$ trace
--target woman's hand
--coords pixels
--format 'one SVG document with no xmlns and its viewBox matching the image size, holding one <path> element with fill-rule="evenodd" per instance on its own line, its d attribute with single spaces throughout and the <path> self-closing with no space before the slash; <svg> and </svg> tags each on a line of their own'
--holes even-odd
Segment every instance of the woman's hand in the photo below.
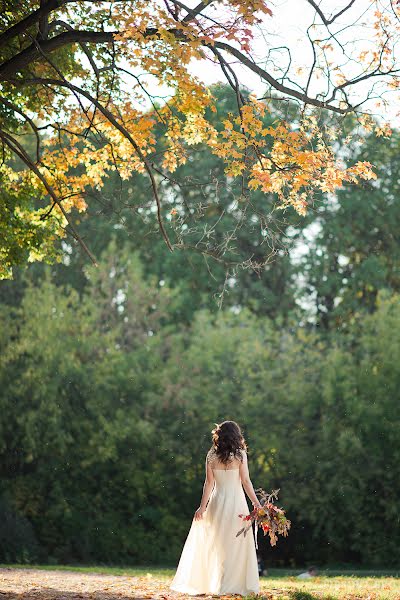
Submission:
<svg viewBox="0 0 400 600">
<path fill-rule="evenodd" d="M 260 502 L 258 501 L 253 503 L 253 507 L 254 509 L 258 509 L 262 508 L 262 506 Z"/>
<path fill-rule="evenodd" d="M 204 511 L 205 513 L 205 508 L 203 508 L 200 506 L 196 511 L 194 517 L 195 520 L 197 521 L 202 519 L 203 517 Z"/>
</svg>

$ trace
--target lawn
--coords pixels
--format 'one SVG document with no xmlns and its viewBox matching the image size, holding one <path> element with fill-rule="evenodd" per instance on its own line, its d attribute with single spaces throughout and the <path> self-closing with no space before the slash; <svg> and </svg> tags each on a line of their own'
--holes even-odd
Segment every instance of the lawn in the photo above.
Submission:
<svg viewBox="0 0 400 600">
<path fill-rule="evenodd" d="M 174 573 L 172 569 L 148 567 L 127 568 L 119 567 L 50 566 L 2 565 L 0 569 L 0 593 L 3 600 L 136 600 L 144 598 L 154 598 L 160 600 L 172 599 L 182 600 L 185 596 L 170 591 L 168 587 Z M 355 571 L 349 572 L 333 570 L 322 571 L 319 576 L 309 580 L 299 580 L 295 577 L 299 571 L 271 569 L 267 577 L 261 577 L 261 596 L 268 600 L 400 600 L 400 581 L 398 571 Z"/>
</svg>

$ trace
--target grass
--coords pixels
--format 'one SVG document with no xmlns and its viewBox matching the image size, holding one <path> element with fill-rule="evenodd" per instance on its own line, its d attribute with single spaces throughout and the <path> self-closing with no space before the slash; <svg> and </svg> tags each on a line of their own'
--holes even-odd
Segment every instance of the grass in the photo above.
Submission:
<svg viewBox="0 0 400 600">
<path fill-rule="evenodd" d="M 261 595 L 268 600 L 400 600 L 400 579 L 398 570 L 350 570 L 329 569 L 321 570 L 316 578 L 305 580 L 299 580 L 296 576 L 300 570 L 288 569 L 270 569 L 267 577 L 261 577 Z M 53 571 L 73 571 L 81 573 L 95 573 L 113 576 L 120 576 L 131 577 L 139 580 L 144 579 L 152 586 L 151 581 L 158 590 L 165 586 L 165 591 L 168 595 L 169 583 L 175 570 L 168 568 L 146 567 L 124 567 L 57 565 L 0 565 L 0 567 L 14 570 L 20 568 Z"/>
<path fill-rule="evenodd" d="M 139 576 L 145 576 L 150 573 L 155 577 L 172 577 L 175 571 L 174 568 L 166 567 L 146 566 L 126 567 L 121 566 L 117 567 L 98 565 L 91 566 L 75 565 L 46 565 L 24 564 L 0 564 L 0 568 L 33 569 L 53 571 L 69 571 L 87 573 L 94 573 L 114 575 Z M 330 577 L 363 578 L 400 578 L 400 569 L 365 569 L 331 568 L 327 567 L 319 570 L 319 577 L 315 579 Z M 261 577 L 261 581 L 267 581 L 291 577 L 296 577 L 303 569 L 285 568 L 269 568 L 267 577 Z"/>
<path fill-rule="evenodd" d="M 293 576 L 275 578 L 273 577 L 261 578 L 261 591 L 272 592 L 272 597 L 281 600 L 342 600 L 346 599 L 353 600 L 400 600 L 400 582 L 398 578 L 379 575 L 374 577 L 363 576 L 359 577 L 355 575 L 327 576 L 320 575 L 310 580 L 299 580 Z"/>
<path fill-rule="evenodd" d="M 93 566 L 67 565 L 46 565 L 24 564 L 0 564 L 0 568 L 26 569 L 30 569 L 52 571 L 68 571 L 86 573 L 94 573 L 121 576 L 134 576 L 141 577 L 145 576 L 149 573 L 155 577 L 172 577 L 174 572 L 173 568 L 166 568 L 149 566 L 129 567 L 112 567 L 99 565 Z"/>
</svg>

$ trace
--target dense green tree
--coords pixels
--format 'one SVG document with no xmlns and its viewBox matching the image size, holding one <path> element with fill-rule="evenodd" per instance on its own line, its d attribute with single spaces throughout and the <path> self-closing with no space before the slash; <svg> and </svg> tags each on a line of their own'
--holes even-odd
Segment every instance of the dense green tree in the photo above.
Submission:
<svg viewBox="0 0 400 600">
<path fill-rule="evenodd" d="M 375 312 L 349 325 L 348 335 L 335 341 L 300 328 L 288 330 L 248 311 L 198 311 L 190 327 L 170 323 L 178 293 L 144 277 L 138 256 L 120 248 L 119 259 L 111 244 L 98 269 L 88 269 L 85 293 L 81 296 L 72 288 L 59 289 L 48 277 L 38 286 L 29 286 L 19 309 L 2 308 L 0 383 L 2 514 L 16 524 L 0 537 L 2 560 L 98 561 L 116 563 L 160 562 L 175 563 L 201 492 L 205 453 L 210 443 L 209 432 L 214 422 L 233 417 L 243 424 L 249 441 L 252 478 L 256 486 L 281 488 L 281 500 L 293 521 L 292 534 L 273 551 L 260 544 L 268 560 L 296 564 L 309 560 L 393 564 L 398 558 L 400 529 L 395 506 L 399 491 L 396 475 L 399 458 L 397 396 L 400 374 L 400 347 L 397 334 L 400 321 L 399 296 L 381 295 Z M 16 530 L 27 532 L 25 545 L 12 549 L 4 535 L 13 536 Z M 365 506 L 373 506 L 375 521 L 371 525 L 371 511 Z"/>
<path fill-rule="evenodd" d="M 400 133 L 396 130 L 390 139 L 368 137 L 360 148 L 350 147 L 351 156 L 361 159 L 368 154 L 378 175 L 377 181 L 357 187 L 345 186 L 329 204 L 320 206 L 316 212 L 313 231 L 307 237 L 307 249 L 301 262 L 300 269 L 304 282 L 298 294 L 307 301 L 319 324 L 326 329 L 341 327 L 360 311 L 373 311 L 376 307 L 376 301 L 379 290 L 385 288 L 396 292 L 400 290 L 399 266 L 400 262 L 400 209 L 398 200 L 400 175 L 400 162 L 399 155 Z"/>
<path fill-rule="evenodd" d="M 98 212 L 95 229 L 84 216 L 79 230 L 99 258 L 99 267 L 89 266 L 73 243 L 64 246 L 62 263 L 49 266 L 35 264 L 0 287 L 0 561 L 44 560 L 125 563 L 175 563 L 201 492 L 205 456 L 213 423 L 230 417 L 245 425 L 252 477 L 256 486 L 281 488 L 281 500 L 294 524 L 290 535 L 273 550 L 261 543 L 261 550 L 269 561 L 298 565 L 307 560 L 389 565 L 399 560 L 400 528 L 397 514 L 399 446 L 397 392 L 400 381 L 400 347 L 397 333 L 400 323 L 398 232 L 398 131 L 388 142 L 368 139 L 358 158 L 373 154 L 380 180 L 361 189 L 343 188 L 328 208 L 319 206 L 301 223 L 291 217 L 271 222 L 265 244 L 273 243 L 278 254 L 260 270 L 238 269 L 207 256 L 200 247 L 167 255 L 141 178 L 120 182 L 112 175 L 100 194 L 93 193 L 88 210 Z M 223 174 L 222 163 L 197 149 L 195 178 L 185 165 L 176 172 L 177 182 L 159 182 L 175 214 L 171 216 L 188 246 L 200 242 L 190 228 L 190 209 L 201 210 L 216 245 L 223 244 L 243 214 L 231 201 L 232 182 Z M 247 257 L 253 238 L 263 236 L 261 225 L 246 212 L 236 244 L 236 265 Z M 219 86 L 221 115 L 230 110 L 233 99 Z M 307 235 L 308 252 L 298 259 L 296 255 Z M 254 256 L 255 262 L 266 259 L 258 244 Z M 255 195 L 254 215 L 258 204 L 271 199 Z M 304 309 L 296 314 L 295 299 L 303 303 Z M 217 301 L 227 282 L 220 311 Z M 342 153 L 354 152 L 341 141 Z M 140 202 L 132 207 L 133 191 Z"/>
<path fill-rule="evenodd" d="M 154 449 L 157 436 L 155 425 L 147 419 L 143 399 L 146 389 L 154 384 L 152 374 L 162 353 L 156 346 L 167 343 L 168 326 L 165 319 L 162 341 L 157 333 L 174 298 L 167 288 L 144 282 L 137 258 L 121 251 L 119 264 L 115 259 L 115 249 L 110 248 L 109 260 L 105 260 L 101 271 L 93 268 L 87 275 L 91 282 L 90 292 L 82 299 L 71 287 L 63 293 L 47 279 L 39 288 L 29 287 L 11 323 L 5 316 L 2 329 L 1 460 L 3 491 L 11 495 L 15 510 L 32 521 L 42 548 L 48 557 L 60 560 L 123 560 L 130 556 L 132 560 L 148 560 L 157 554 L 151 546 L 152 535 L 141 522 L 142 507 L 162 492 L 159 475 L 160 457 Z M 159 554 L 165 553 L 166 543 L 160 546 Z M 138 546 L 134 540 L 141 534 L 142 542 Z"/>
</svg>

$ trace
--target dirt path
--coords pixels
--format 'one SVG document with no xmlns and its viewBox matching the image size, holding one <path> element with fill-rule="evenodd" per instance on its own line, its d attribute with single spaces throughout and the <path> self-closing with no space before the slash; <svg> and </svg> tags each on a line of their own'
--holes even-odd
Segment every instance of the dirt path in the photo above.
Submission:
<svg viewBox="0 0 400 600">
<path fill-rule="evenodd" d="M 143 576 L 115 575 L 96 573 L 87 573 L 59 570 L 49 570 L 0 567 L 0 600 L 142 600 L 146 599 L 163 600 L 193 600 L 193 597 L 170 591 L 169 587 L 171 580 L 170 576 L 148 574 Z M 380 578 L 363 578 L 345 577 L 316 579 L 312 581 L 299 581 L 295 578 L 288 577 L 282 581 L 270 579 L 261 583 L 261 595 L 257 600 L 400 600 L 400 580 L 394 577 Z M 204 596 L 196 600 L 234 600 L 235 596 Z"/>
<path fill-rule="evenodd" d="M 160 600 L 180 600 L 185 597 L 168 589 L 169 579 L 157 578 L 150 575 L 142 577 L 126 576 L 118 576 L 87 573 L 81 573 L 69 571 L 48 571 L 32 569 L 22 569 L 0 568 L 0 600 L 125 600 L 134 600 L 154 598 Z"/>
</svg>

